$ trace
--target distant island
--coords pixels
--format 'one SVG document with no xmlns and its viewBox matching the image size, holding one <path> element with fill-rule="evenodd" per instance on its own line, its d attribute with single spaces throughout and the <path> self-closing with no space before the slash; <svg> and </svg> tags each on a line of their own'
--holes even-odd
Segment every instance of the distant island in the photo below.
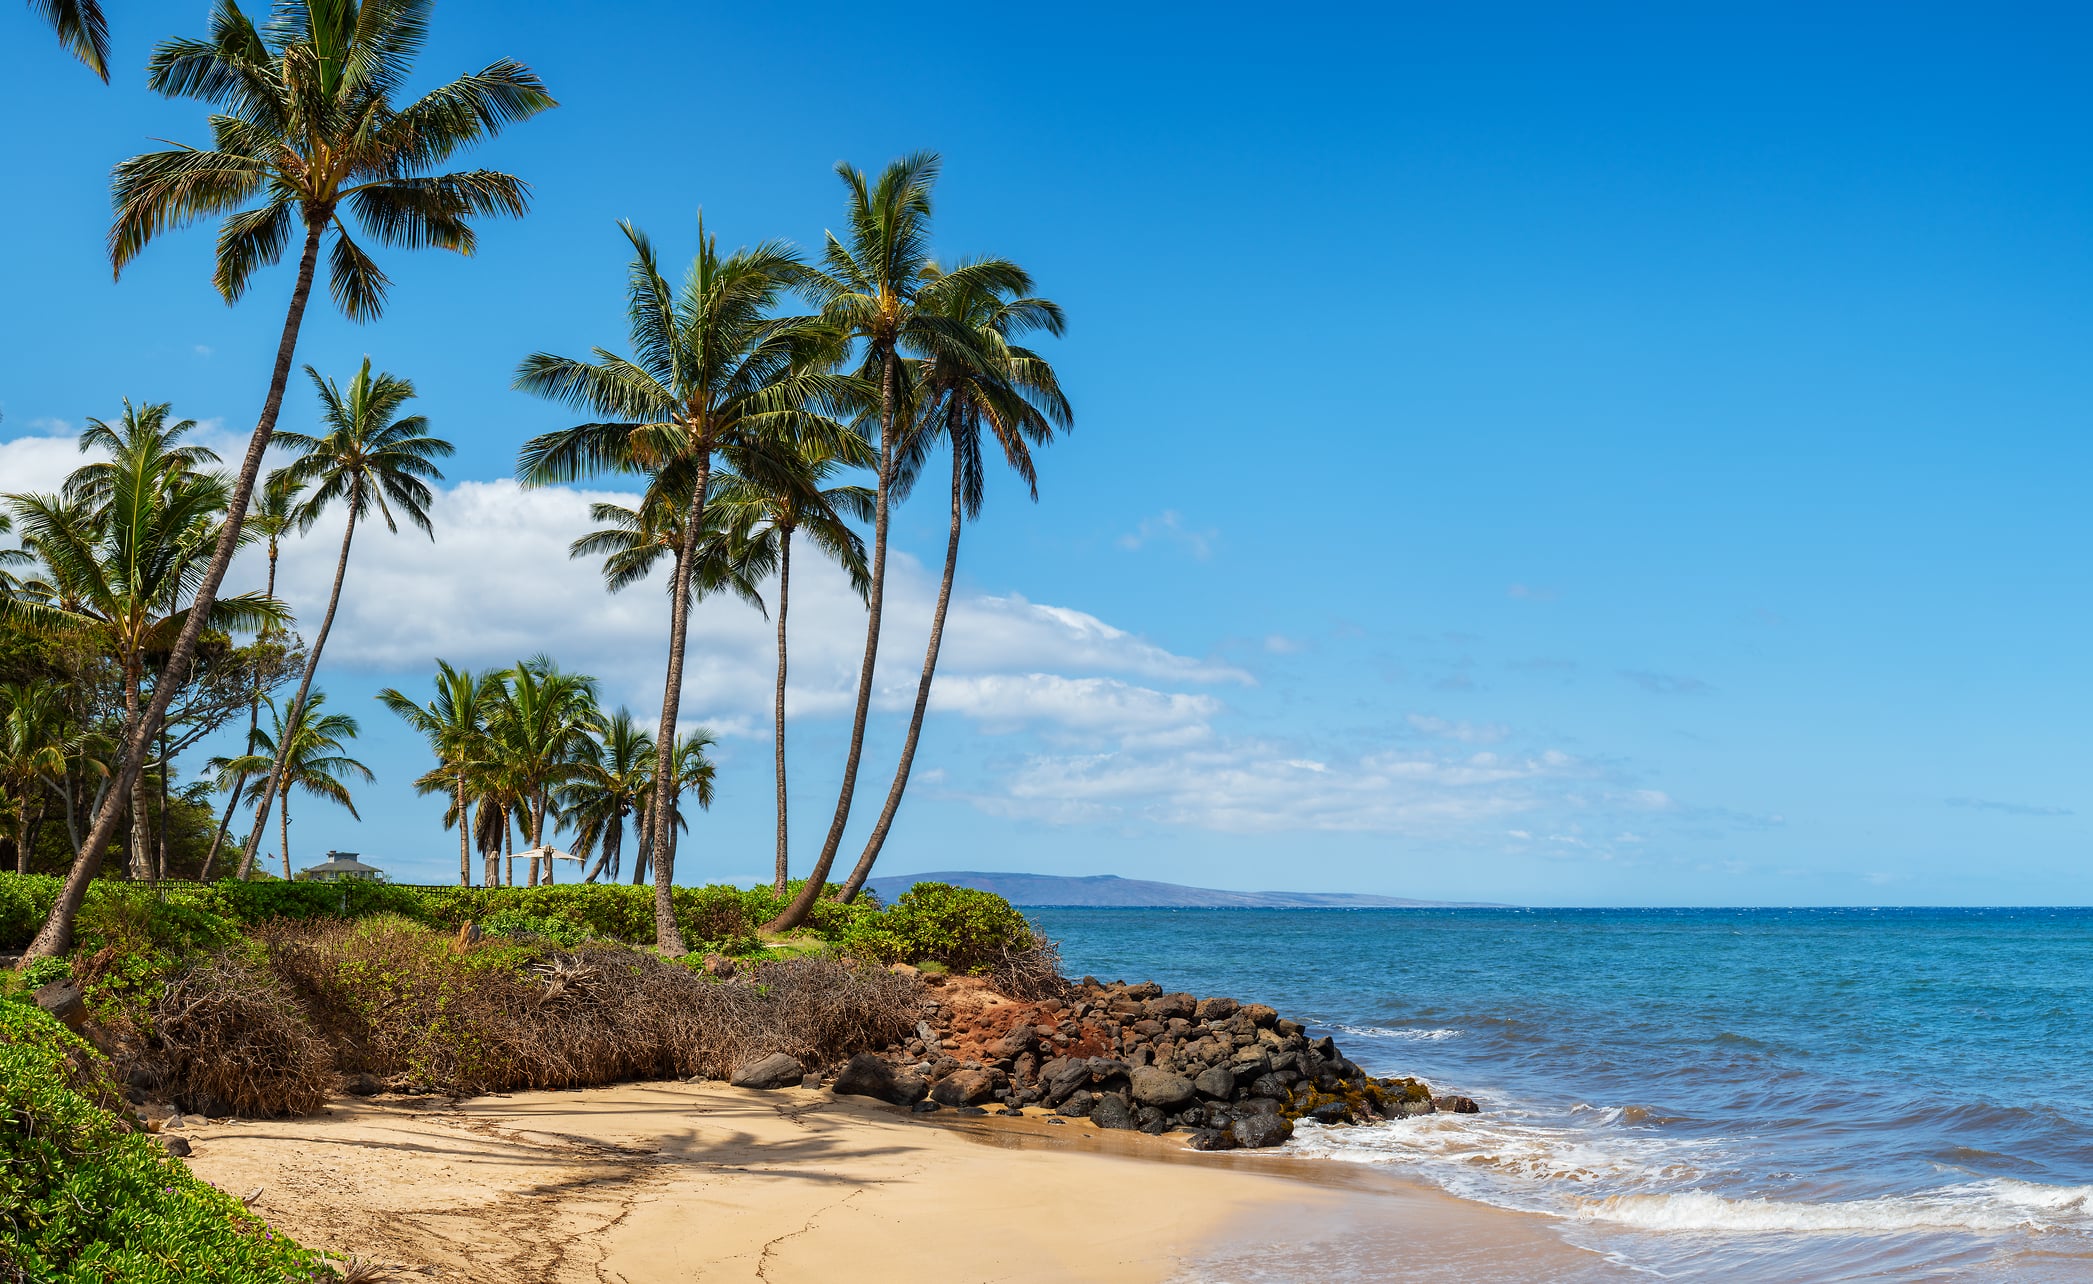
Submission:
<svg viewBox="0 0 2093 1284">
<path fill-rule="evenodd" d="M 1492 903 L 1435 901 L 1361 894 L 1276 891 L 1237 891 L 1196 887 L 1106 875 L 1078 877 L 969 871 L 944 871 L 871 878 L 867 884 L 887 904 L 919 882 L 939 882 L 994 892 L 1018 907 L 1200 908 L 1500 908 Z"/>
</svg>

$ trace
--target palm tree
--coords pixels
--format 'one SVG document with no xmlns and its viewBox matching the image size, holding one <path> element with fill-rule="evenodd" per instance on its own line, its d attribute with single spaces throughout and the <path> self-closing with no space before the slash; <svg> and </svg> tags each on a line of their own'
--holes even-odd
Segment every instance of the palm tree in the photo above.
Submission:
<svg viewBox="0 0 2093 1284">
<path fill-rule="evenodd" d="M 198 610 L 173 642 L 168 669 L 185 674 L 240 538 L 240 528 L 278 417 L 323 241 L 331 236 L 330 293 L 351 320 L 368 320 L 381 312 L 388 279 L 348 232 L 345 209 L 380 243 L 407 248 L 434 246 L 469 255 L 477 244 L 471 220 L 482 215 L 521 215 L 528 206 L 528 186 L 512 176 L 489 170 L 428 174 L 461 149 L 555 105 L 534 72 L 505 58 L 397 108 L 392 103 L 426 37 L 432 0 L 286 0 L 260 29 L 230 0 L 217 0 L 207 38 L 165 40 L 149 61 L 149 86 L 165 95 L 215 104 L 210 148 L 179 147 L 120 162 L 113 174 L 117 215 L 110 234 L 111 259 L 117 274 L 160 233 L 221 214 L 214 283 L 229 303 L 238 300 L 259 268 L 278 262 L 302 226 L 299 265 L 263 405 L 229 498 L 230 519 L 195 591 Z M 23 961 L 57 956 L 71 947 L 73 924 L 116 821 L 103 815 Z M 122 794 L 136 779 L 177 684 L 160 684 L 142 715 L 126 720 L 116 790 Z"/>
<path fill-rule="evenodd" d="M 576 766 L 576 774 L 560 791 L 560 807 L 575 832 L 574 851 L 584 857 L 600 847 L 601 855 L 584 880 L 592 883 L 606 874 L 613 883 L 619 876 L 626 817 L 637 810 L 650 779 L 655 755 L 652 736 L 635 721 L 627 708 L 621 707 L 604 720 Z"/>
<path fill-rule="evenodd" d="M 963 519 L 978 519 L 985 490 L 983 428 L 992 433 L 1006 461 L 1037 502 L 1037 481 L 1030 448 L 1052 443 L 1056 427 L 1070 427 L 1072 415 L 1052 366 L 1029 349 L 1009 342 L 1035 329 L 1059 336 L 1066 325 L 1060 307 L 1048 299 L 1029 297 L 1030 277 L 1010 264 L 992 275 L 972 275 L 965 264 L 949 273 L 932 267 L 918 305 L 964 328 L 973 343 L 940 342 L 922 361 L 917 382 L 922 415 L 905 441 L 896 489 L 903 494 L 912 486 L 935 439 L 942 436 L 951 453 L 948 539 L 941 581 L 908 730 L 888 796 L 858 861 L 844 884 L 840 899 L 852 901 L 867 879 L 893 823 L 910 774 L 926 711 L 956 570 Z"/>
<path fill-rule="evenodd" d="M 904 365 L 907 351 L 933 351 L 948 345 L 971 346 L 975 340 L 962 326 L 917 305 L 930 265 L 931 192 L 941 164 L 934 152 L 909 155 L 890 164 L 872 185 L 861 171 L 842 163 L 836 167 L 849 192 L 848 241 L 828 235 L 821 268 L 804 274 L 801 286 L 820 300 L 823 320 L 861 345 L 862 368 L 878 385 L 879 444 L 867 629 L 848 750 L 835 813 L 810 878 L 785 911 L 764 928 L 770 933 L 800 926 L 822 892 L 848 822 L 862 752 L 881 627 L 889 508 L 898 464 L 897 430 L 908 400 Z M 983 283 L 1006 282 L 1016 291 L 1015 268 L 999 260 L 981 260 L 954 270 L 953 276 Z"/>
<path fill-rule="evenodd" d="M 295 526 L 295 511 L 303 491 L 303 484 L 279 469 L 271 474 L 254 498 L 245 524 L 247 531 L 266 540 L 267 565 L 264 595 L 274 600 L 281 540 Z M 228 801 L 201 869 L 200 879 L 207 882 L 218 851 L 226 838 L 231 820 L 240 798 L 240 789 L 228 790 Z M 258 670 L 250 704 L 250 721 L 247 744 L 251 745 L 259 723 L 259 712 L 263 696 L 262 677 Z"/>
<path fill-rule="evenodd" d="M 590 361 L 539 353 L 524 358 L 514 385 L 594 414 L 601 419 L 532 438 L 519 454 L 518 475 L 528 485 L 569 483 L 604 472 L 644 473 L 663 491 L 685 499 L 681 546 L 671 590 L 670 644 L 656 745 L 658 778 L 669 775 L 674 748 L 691 590 L 716 451 L 732 462 L 783 441 L 836 436 L 845 431 L 814 408 L 841 397 L 845 386 L 826 371 L 827 336 L 805 318 L 776 318 L 769 313 L 801 267 L 784 245 L 768 243 L 722 256 L 700 221 L 698 252 L 679 291 L 662 277 L 649 240 L 631 224 L 620 224 L 636 253 L 628 273 L 628 319 L 633 359 L 598 348 Z M 669 861 L 655 860 L 657 935 L 661 950 L 673 956 L 685 952 L 668 892 L 674 875 Z M 654 832 L 650 849 L 663 852 L 668 845 Z"/>
<path fill-rule="evenodd" d="M 487 722 L 488 734 L 503 772 L 510 780 L 515 800 L 527 809 L 526 831 L 531 850 L 542 850 L 547 815 L 557 816 L 558 791 L 577 777 L 601 718 L 595 680 L 585 675 L 562 673 L 548 657 L 542 655 L 522 662 L 504 674 L 505 681 L 495 688 Z M 546 881 L 550 881 L 550 859 L 532 855 L 528 885 L 538 885 L 541 859 L 546 867 Z"/>
<path fill-rule="evenodd" d="M 82 453 L 100 449 L 112 456 L 107 462 L 92 462 L 75 469 L 66 480 L 63 493 L 67 499 L 98 509 L 107 503 L 121 472 L 189 474 L 220 462 L 219 455 L 202 445 L 182 443 L 182 438 L 197 427 L 195 420 L 184 419 L 170 424 L 171 403 L 149 403 L 137 408 L 125 397 L 123 413 L 115 425 L 90 417 L 76 444 Z"/>
<path fill-rule="evenodd" d="M 21 580 L 7 568 L 29 565 L 35 561 L 33 555 L 26 550 L 18 548 L 0 548 L 0 618 L 6 618 L 11 602 L 22 589 Z M 0 536 L 12 533 L 12 517 L 4 511 L 0 511 Z"/>
<path fill-rule="evenodd" d="M 106 84 L 109 78 L 107 66 L 109 41 L 106 19 L 98 0 L 29 0 L 29 5 L 50 25 L 64 47 L 96 74 Z"/>
<path fill-rule="evenodd" d="M 774 702 L 774 767 L 777 816 L 774 891 L 783 898 L 788 878 L 789 845 L 785 710 L 788 663 L 788 616 L 793 535 L 803 529 L 816 548 L 842 565 L 861 601 L 870 592 L 863 541 L 844 519 L 871 520 L 874 493 L 861 485 L 822 486 L 841 465 L 869 466 L 875 459 L 860 436 L 845 437 L 849 452 L 839 455 L 811 442 L 797 450 L 781 451 L 760 478 L 734 477 L 723 483 L 718 501 L 746 565 L 757 573 L 778 576 Z"/>
<path fill-rule="evenodd" d="M 52 773 L 64 774 L 66 762 L 62 729 L 66 714 L 56 692 L 45 684 L 0 684 L 0 792 L 12 797 L 16 806 L 16 873 L 25 875 L 30 872 L 30 855 L 42 809 L 42 784 Z"/>
<path fill-rule="evenodd" d="M 708 729 L 699 727 L 679 740 L 671 759 L 673 765 L 670 794 L 665 807 L 657 809 L 659 798 L 650 775 L 642 791 L 641 808 L 656 818 L 655 833 L 666 835 L 667 862 L 673 864 L 677 846 L 676 833 L 689 828 L 680 808 L 680 796 L 686 792 L 694 793 L 702 810 L 709 809 L 715 797 L 716 768 L 706 752 L 716 741 Z M 643 868 L 653 858 L 653 850 L 643 848 L 636 863 Z"/>
<path fill-rule="evenodd" d="M 40 559 L 47 574 L 14 608 L 33 624 L 72 629 L 92 639 L 119 667 L 127 726 L 136 726 L 148 656 L 163 652 L 192 628 L 256 629 L 285 619 L 282 606 L 253 592 L 204 603 L 197 594 L 224 526 L 225 483 L 215 475 L 165 469 L 150 452 L 138 451 L 125 458 L 126 467 L 110 478 L 106 499 L 98 511 L 49 495 L 9 495 L 28 547 Z M 132 817 L 131 865 L 134 877 L 150 877 L 145 838 L 146 811 L 143 772 L 134 770 L 113 780 L 109 798 L 128 798 Z M 82 868 L 97 869 L 123 808 L 103 804 L 66 884 L 70 889 Z M 156 682 L 153 700 L 159 707 L 186 675 L 186 660 L 169 659 L 160 669 L 172 679 Z"/>
<path fill-rule="evenodd" d="M 308 365 L 305 369 L 319 394 L 327 435 L 317 438 L 290 431 L 277 433 L 277 443 L 300 455 L 283 470 L 291 484 L 312 488 L 294 511 L 299 530 L 309 530 L 334 500 L 345 509 L 344 532 L 329 600 L 288 715 L 295 721 L 314 677 L 337 610 L 357 523 L 374 508 L 392 534 L 399 530 L 392 508 L 434 539 L 427 509 L 434 498 L 424 479 L 440 480 L 443 474 L 433 461 L 454 453 L 450 443 L 428 435 L 425 416 L 393 417 L 416 394 L 412 382 L 387 373 L 373 375 L 368 355 L 345 391 Z M 253 829 L 244 848 L 239 876 L 245 878 L 254 864 L 274 796 L 282 786 L 284 767 L 279 762 L 260 796 Z"/>
<path fill-rule="evenodd" d="M 433 788 L 451 791 L 455 798 L 446 823 L 456 823 L 461 843 L 460 886 L 470 886 L 472 845 L 468 791 L 469 764 L 478 742 L 483 736 L 494 683 L 490 674 L 476 674 L 456 668 L 439 658 L 435 697 L 426 705 L 418 705 L 395 688 L 383 688 L 376 697 L 428 740 L 438 759 L 438 768 L 426 778 Z"/>
<path fill-rule="evenodd" d="M 271 699 L 272 730 L 257 730 L 248 753 L 232 758 L 216 757 L 206 765 L 217 774 L 217 788 L 239 791 L 242 781 L 253 781 L 246 786 L 247 799 L 259 809 L 271 763 L 284 765 L 282 808 L 279 815 L 284 878 L 294 877 L 288 838 L 290 818 L 289 798 L 292 788 L 340 805 L 360 821 L 352 796 L 341 777 L 352 774 L 369 783 L 375 777 L 363 763 L 347 755 L 347 742 L 356 738 L 360 730 L 357 720 L 346 714 L 322 712 L 326 693 L 315 690 L 297 711 L 281 711 Z"/>
</svg>

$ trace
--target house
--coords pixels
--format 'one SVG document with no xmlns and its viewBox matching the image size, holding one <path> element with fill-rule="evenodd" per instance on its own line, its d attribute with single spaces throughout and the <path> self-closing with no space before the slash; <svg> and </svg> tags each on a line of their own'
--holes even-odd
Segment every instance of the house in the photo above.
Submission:
<svg viewBox="0 0 2093 1284">
<path fill-rule="evenodd" d="M 325 861 L 300 872 L 296 877 L 302 881 L 319 881 L 382 880 L 384 876 L 382 870 L 357 860 L 358 853 L 329 851 Z"/>
</svg>

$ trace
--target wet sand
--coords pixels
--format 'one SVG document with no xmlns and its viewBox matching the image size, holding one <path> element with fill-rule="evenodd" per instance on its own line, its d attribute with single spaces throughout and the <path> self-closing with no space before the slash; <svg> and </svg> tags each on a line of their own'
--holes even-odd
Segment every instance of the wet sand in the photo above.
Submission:
<svg viewBox="0 0 2093 1284">
<path fill-rule="evenodd" d="M 1593 1278 L 1603 1263 L 1564 1244 L 1542 1220 L 1485 1208 L 1337 1165 L 1264 1153 L 1198 1154 L 1174 1138 L 1097 1131 L 1085 1121 L 926 1118 L 817 1090 L 754 1091 L 675 1082 L 475 1098 L 343 1099 L 307 1120 L 220 1122 L 186 1128 L 196 1174 L 239 1196 L 260 1188 L 254 1210 L 310 1247 L 443 1280 L 491 1284 L 667 1284 L 671 1281 L 950 1281 L 1551 1280 Z"/>
</svg>

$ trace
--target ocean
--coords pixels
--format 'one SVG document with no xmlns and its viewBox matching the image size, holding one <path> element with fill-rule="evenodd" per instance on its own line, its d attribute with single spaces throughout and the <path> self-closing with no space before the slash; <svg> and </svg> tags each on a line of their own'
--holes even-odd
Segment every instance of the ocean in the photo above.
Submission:
<svg viewBox="0 0 2093 1284">
<path fill-rule="evenodd" d="M 1325 910 L 1031 910 L 1036 923 L 1061 942 L 1066 971 L 1264 1002 L 1329 1034 L 1371 1073 L 1412 1075 L 1479 1100 L 1485 1112 L 1358 1128 L 1302 1126 L 1288 1149 L 1325 1162 L 1369 1165 L 1485 1204 L 1543 1214 L 1566 1240 L 1623 1275 L 1692 1280 L 2093 1280 L 2093 909 L 1849 909 Z"/>
</svg>

